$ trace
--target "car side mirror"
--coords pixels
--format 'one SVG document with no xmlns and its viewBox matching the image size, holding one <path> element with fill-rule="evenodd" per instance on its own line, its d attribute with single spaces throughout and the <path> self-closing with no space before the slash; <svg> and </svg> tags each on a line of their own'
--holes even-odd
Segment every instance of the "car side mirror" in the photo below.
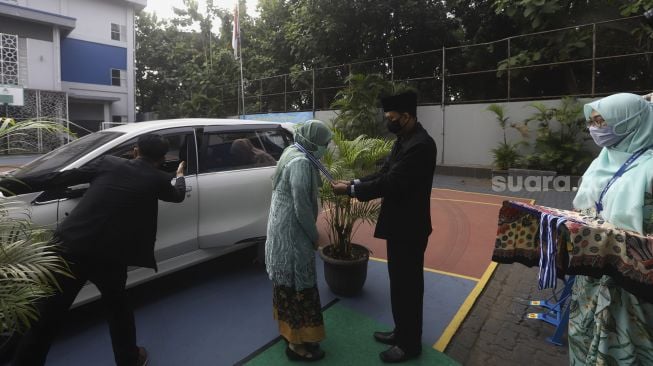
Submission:
<svg viewBox="0 0 653 366">
<path fill-rule="evenodd" d="M 85 193 L 89 186 L 89 183 L 69 187 L 62 189 L 52 189 L 44 191 L 33 200 L 31 203 L 39 205 L 50 203 L 54 201 L 65 199 L 72 199 L 81 197 Z"/>
<path fill-rule="evenodd" d="M 64 191 L 64 198 L 68 199 L 72 199 L 82 197 L 89 187 L 90 186 L 87 182 L 86 184 L 82 184 L 66 188 Z"/>
</svg>

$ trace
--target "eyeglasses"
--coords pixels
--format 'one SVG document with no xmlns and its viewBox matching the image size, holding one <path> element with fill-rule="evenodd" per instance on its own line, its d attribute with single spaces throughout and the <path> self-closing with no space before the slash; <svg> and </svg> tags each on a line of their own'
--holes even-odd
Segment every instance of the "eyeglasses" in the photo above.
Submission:
<svg viewBox="0 0 653 366">
<path fill-rule="evenodd" d="M 587 120 L 586 123 L 588 127 L 603 127 L 607 126 L 607 124 L 603 117 L 599 116 L 594 116 Z"/>
</svg>

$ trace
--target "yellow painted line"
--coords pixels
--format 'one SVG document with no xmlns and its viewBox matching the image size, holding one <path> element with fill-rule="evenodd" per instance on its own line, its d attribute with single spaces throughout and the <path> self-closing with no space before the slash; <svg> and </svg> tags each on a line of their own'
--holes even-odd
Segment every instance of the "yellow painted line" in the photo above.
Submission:
<svg viewBox="0 0 653 366">
<path fill-rule="evenodd" d="M 479 280 L 481 279 L 472 277 L 444 271 L 423 267 L 424 271 L 440 274 L 464 279 L 469 280 L 476 282 L 481 281 Z M 371 257 L 368 259 L 373 260 L 379 262 L 387 263 L 386 259 L 374 257 Z"/>
<path fill-rule="evenodd" d="M 382 258 L 372 257 L 371 257 L 368 259 L 380 262 L 387 263 L 387 260 Z"/>
<path fill-rule="evenodd" d="M 534 199 L 530 199 L 519 197 L 515 197 L 505 196 L 493 194 L 482 193 L 472 192 L 457 190 L 442 188 L 432 188 L 432 190 L 446 191 L 462 193 L 486 196 L 505 198 L 509 200 L 520 199 L 529 201 L 530 204 L 534 204 L 535 200 Z"/>
<path fill-rule="evenodd" d="M 468 276 L 457 274 L 455 273 L 442 271 L 428 268 L 425 267 L 424 270 L 429 272 L 441 274 L 449 276 L 454 277 L 460 278 L 473 281 L 476 282 L 480 281 L 480 279 Z"/>
<path fill-rule="evenodd" d="M 440 352 L 444 352 L 444 351 L 454 335 L 472 308 L 476 300 L 486 285 L 497 266 L 497 262 L 492 262 L 488 267 L 479 281 L 463 303 L 439 339 L 433 346 L 433 348 Z"/>
</svg>

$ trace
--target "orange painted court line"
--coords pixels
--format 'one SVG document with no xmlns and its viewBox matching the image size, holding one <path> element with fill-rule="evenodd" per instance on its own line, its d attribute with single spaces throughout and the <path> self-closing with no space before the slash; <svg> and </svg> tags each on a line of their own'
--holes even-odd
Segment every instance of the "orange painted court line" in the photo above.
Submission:
<svg viewBox="0 0 653 366">
<path fill-rule="evenodd" d="M 471 310 L 476 301 L 487 284 L 498 265 L 496 262 L 491 262 L 480 279 L 478 279 L 476 285 L 469 294 L 438 340 L 432 347 L 440 352 L 444 352 L 449 343 Z M 506 200 L 523 200 L 532 204 L 536 203 L 534 199 L 521 198 L 517 197 L 510 197 L 498 195 L 454 190 L 448 189 L 441 189 L 435 188 L 431 191 L 444 191 L 490 197 L 502 198 Z M 449 199 L 443 198 L 431 197 L 432 200 L 446 201 L 497 206 L 502 206 L 501 204 L 468 200 Z"/>
<path fill-rule="evenodd" d="M 438 351 L 443 352 L 473 307 L 497 267 L 497 263 L 491 261 L 490 257 L 484 260 L 485 255 L 476 259 L 467 257 L 464 261 L 460 256 L 452 261 L 445 260 L 449 257 L 441 257 L 441 260 L 425 262 L 428 266 L 442 266 L 446 271 L 434 268 L 424 267 L 424 271 L 435 273 L 467 280 L 474 281 L 475 285 L 463 302 L 447 326 L 438 340 L 432 347 Z M 534 199 L 518 197 L 511 197 L 494 194 L 470 192 L 450 189 L 433 188 L 431 198 L 434 203 L 431 209 L 437 210 L 436 202 L 442 202 L 443 211 L 438 216 L 438 224 L 448 227 L 453 225 L 455 230 L 467 230 L 466 232 L 454 231 L 453 239 L 466 240 L 463 244 L 467 244 L 470 236 L 476 228 L 473 222 L 454 222 L 456 216 L 442 215 L 451 209 L 463 212 L 471 210 L 470 214 L 481 210 L 485 212 L 494 211 L 496 207 L 502 207 L 502 200 L 517 200 L 534 204 Z M 382 255 L 385 251 L 385 246 L 377 239 L 372 239 L 373 227 L 367 228 L 363 235 L 370 236 L 372 246 L 379 250 Z M 467 263 L 471 258 L 474 262 L 475 271 L 467 267 L 459 267 L 463 263 Z M 370 256 L 370 260 L 387 263 L 386 259 Z M 452 272 L 451 269 L 460 269 L 462 273 L 470 272 L 465 275 Z M 488 263 L 485 271 L 479 271 L 485 263 Z M 439 250 L 445 249 L 444 255 L 449 255 L 445 248 L 441 246 Z M 483 231 L 482 237 L 490 235 Z M 435 250 L 430 253 L 435 254 L 438 249 L 436 245 Z M 479 205 L 477 209 L 468 205 Z M 453 196 L 457 198 L 445 198 Z M 485 252 L 487 247 L 483 246 Z"/>
</svg>

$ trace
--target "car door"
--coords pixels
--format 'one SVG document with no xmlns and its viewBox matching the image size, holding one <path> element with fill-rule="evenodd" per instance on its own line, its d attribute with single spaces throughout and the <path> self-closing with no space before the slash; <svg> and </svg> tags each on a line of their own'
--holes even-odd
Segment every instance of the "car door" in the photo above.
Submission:
<svg viewBox="0 0 653 366">
<path fill-rule="evenodd" d="M 53 173 L 67 166 L 100 146 L 109 143 L 113 140 L 120 137 L 123 133 L 119 132 L 108 132 L 104 131 L 84 136 L 28 163 L 12 173 L 13 177 L 19 181 L 26 180 L 46 174 Z M 58 217 L 58 206 L 61 200 L 70 197 L 72 192 L 61 190 L 49 189 L 42 192 L 29 193 L 5 198 L 8 207 L 12 208 L 11 215 L 20 218 L 29 218 L 31 222 L 40 227 L 51 229 L 56 229 L 58 223 L 62 218 Z"/>
<path fill-rule="evenodd" d="M 171 181 L 180 161 L 187 161 L 186 182 L 186 197 L 182 203 L 174 203 L 159 201 L 157 237 L 155 248 L 155 256 L 158 262 L 198 249 L 197 232 L 198 224 L 198 206 L 199 196 L 197 190 L 197 166 L 196 141 L 194 129 L 189 127 L 160 130 L 155 132 L 167 140 L 171 146 L 160 169 L 170 173 Z M 65 218 L 75 206 L 88 185 L 82 185 L 68 189 L 68 198 L 59 202 L 59 218 Z M 128 158 L 133 158 L 133 151 L 137 143 L 138 135 L 114 148 L 109 150 L 106 154 Z"/>
<path fill-rule="evenodd" d="M 272 177 L 276 168 L 276 163 L 285 147 L 290 143 L 289 132 L 275 125 L 246 127 L 218 126 L 206 127 L 203 132 L 202 143 L 199 149 L 199 167 L 198 182 L 200 198 L 199 207 L 199 247 L 204 248 L 224 247 L 238 243 L 262 241 L 265 236 L 272 189 Z"/>
</svg>

